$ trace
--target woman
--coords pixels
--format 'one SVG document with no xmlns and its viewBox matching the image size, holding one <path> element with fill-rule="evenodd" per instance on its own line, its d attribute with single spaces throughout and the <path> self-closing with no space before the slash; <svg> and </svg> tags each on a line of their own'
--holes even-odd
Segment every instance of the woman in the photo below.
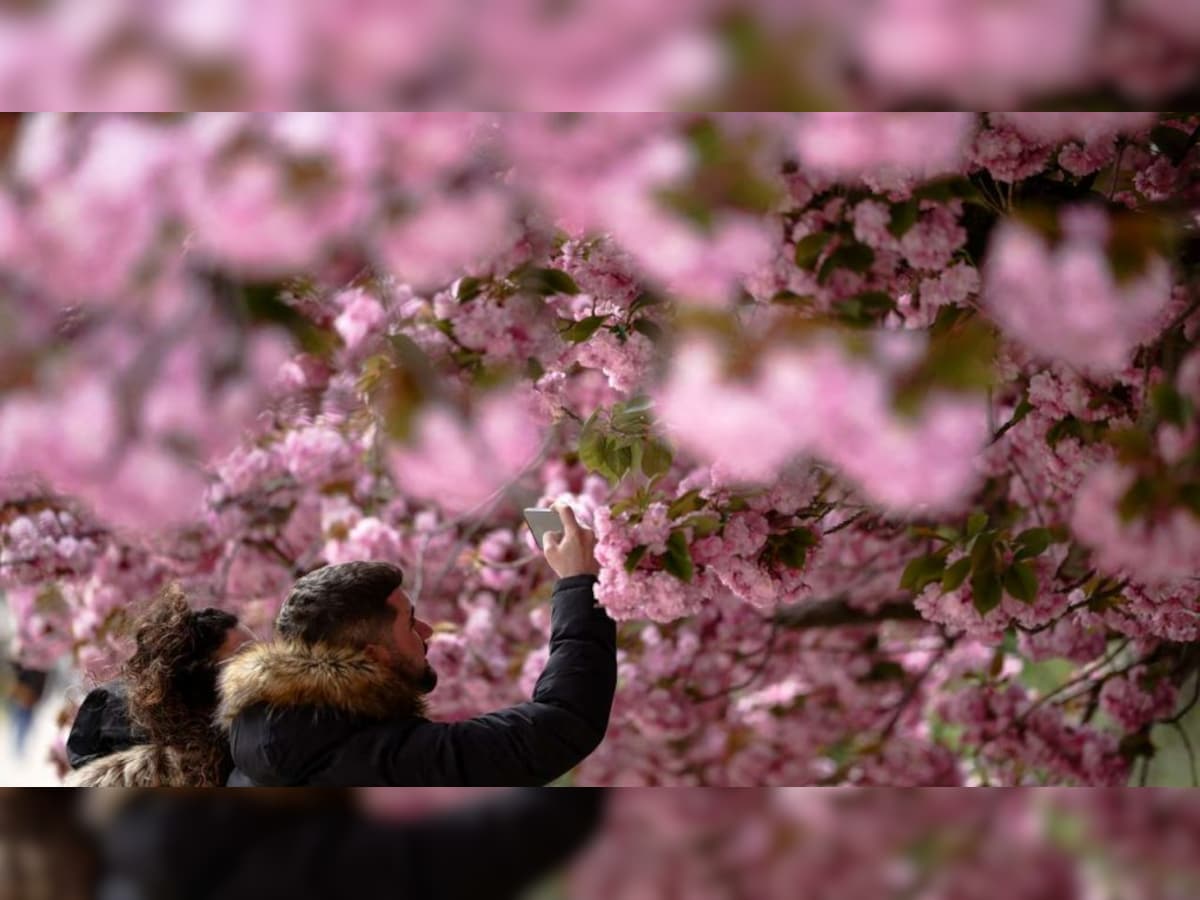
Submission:
<svg viewBox="0 0 1200 900">
<path fill-rule="evenodd" d="M 68 786 L 223 786 L 232 766 L 226 739 L 212 723 L 217 703 L 217 677 L 219 666 L 252 637 L 233 614 L 215 609 L 191 610 L 179 586 L 171 586 L 160 596 L 136 630 L 136 651 L 122 671 L 130 719 L 144 742 L 90 761 L 67 778 Z"/>
</svg>

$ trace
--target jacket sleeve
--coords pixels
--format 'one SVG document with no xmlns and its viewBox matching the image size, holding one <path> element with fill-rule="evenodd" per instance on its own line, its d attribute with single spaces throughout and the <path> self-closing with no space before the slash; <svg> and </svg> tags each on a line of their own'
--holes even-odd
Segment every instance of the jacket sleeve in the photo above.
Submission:
<svg viewBox="0 0 1200 900">
<path fill-rule="evenodd" d="M 594 599 L 595 576 L 581 574 L 558 581 L 553 597 L 549 659 L 536 684 L 531 701 L 461 722 L 439 723 L 421 720 L 416 726 L 381 731 L 372 753 L 383 785 L 533 786 L 547 784 L 573 769 L 599 745 L 607 729 L 616 683 L 616 625 Z"/>
</svg>

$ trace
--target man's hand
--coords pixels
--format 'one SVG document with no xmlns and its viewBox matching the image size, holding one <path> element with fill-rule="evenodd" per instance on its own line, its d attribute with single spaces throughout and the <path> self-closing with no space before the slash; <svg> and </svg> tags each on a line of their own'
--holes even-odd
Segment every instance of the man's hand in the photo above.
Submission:
<svg viewBox="0 0 1200 900">
<path fill-rule="evenodd" d="M 563 523 L 564 532 L 547 532 L 543 538 L 543 550 L 548 563 L 560 578 L 583 574 L 599 574 L 599 567 L 594 555 L 596 540 L 594 532 L 580 526 L 576 519 L 572 508 L 560 501 L 553 506 Z"/>
</svg>

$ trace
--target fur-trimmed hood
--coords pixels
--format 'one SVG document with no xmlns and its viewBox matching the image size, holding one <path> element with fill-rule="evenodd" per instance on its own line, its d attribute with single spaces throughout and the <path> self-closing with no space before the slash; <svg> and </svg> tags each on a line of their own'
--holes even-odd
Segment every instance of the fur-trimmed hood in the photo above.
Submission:
<svg viewBox="0 0 1200 900">
<path fill-rule="evenodd" d="M 249 646 L 227 663 L 219 679 L 221 698 L 216 723 L 228 733 L 235 768 L 231 785 L 284 786 L 318 783 L 329 762 L 367 730 L 402 719 L 417 724 L 424 715 L 423 697 L 390 670 L 357 649 L 283 641 Z"/>
<path fill-rule="evenodd" d="M 70 773 L 64 783 L 70 787 L 173 787 L 198 786 L 182 756 L 175 748 L 144 744 L 97 759 Z"/>
<path fill-rule="evenodd" d="M 265 704 L 275 710 L 291 707 L 331 708 L 357 717 L 380 720 L 404 716 L 425 716 L 424 699 L 411 686 L 396 678 L 394 673 L 359 649 L 279 641 L 249 646 L 227 664 L 219 678 L 221 700 L 218 712 L 218 724 L 227 731 L 237 717 L 252 706 Z"/>
</svg>

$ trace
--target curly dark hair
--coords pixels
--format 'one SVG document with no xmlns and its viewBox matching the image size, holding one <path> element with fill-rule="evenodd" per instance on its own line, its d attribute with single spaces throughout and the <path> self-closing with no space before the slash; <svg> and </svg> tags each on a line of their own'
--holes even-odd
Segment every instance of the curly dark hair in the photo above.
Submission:
<svg viewBox="0 0 1200 900">
<path fill-rule="evenodd" d="M 239 620 L 231 613 L 211 608 L 192 611 L 180 586 L 172 585 L 165 588 L 139 622 L 136 631 L 136 651 L 122 669 L 128 692 L 131 720 L 145 732 L 151 744 L 174 749 L 182 759 L 187 776 L 197 785 L 222 785 L 233 766 L 226 738 L 213 722 L 218 701 L 216 653 Z"/>
</svg>

